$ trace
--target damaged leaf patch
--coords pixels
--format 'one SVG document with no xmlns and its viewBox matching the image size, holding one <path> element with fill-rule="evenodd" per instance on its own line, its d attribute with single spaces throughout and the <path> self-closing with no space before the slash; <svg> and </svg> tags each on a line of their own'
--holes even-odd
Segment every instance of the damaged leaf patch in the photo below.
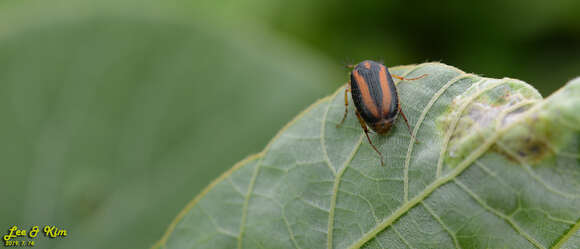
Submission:
<svg viewBox="0 0 580 249">
<path fill-rule="evenodd" d="M 502 127 L 510 126 L 515 120 L 520 122 L 510 128 L 510 132 L 505 134 L 497 143 L 497 147 L 498 151 L 512 159 L 528 165 L 538 164 L 543 160 L 553 159 L 549 163 L 553 165 L 557 164 L 553 157 L 559 155 L 576 157 L 579 152 L 574 150 L 578 145 L 578 137 L 577 132 L 580 128 L 580 123 L 575 114 L 580 111 L 579 107 L 580 103 L 578 96 L 573 95 L 580 92 L 580 80 L 576 80 L 557 92 L 547 100 L 541 103 L 537 106 L 528 105 L 529 111 L 523 111 L 519 108 L 507 114 L 502 120 Z M 527 101 L 519 105 L 527 105 Z"/>
<path fill-rule="evenodd" d="M 505 78 L 500 80 L 483 78 L 473 85 L 462 94 L 455 97 L 449 108 L 438 120 L 440 124 L 443 142 L 447 143 L 448 151 L 443 150 L 441 160 L 445 160 L 446 163 L 452 167 L 463 160 L 472 151 L 484 141 L 504 125 L 526 111 L 542 98 L 535 89 L 527 84 L 514 79 Z"/>
</svg>

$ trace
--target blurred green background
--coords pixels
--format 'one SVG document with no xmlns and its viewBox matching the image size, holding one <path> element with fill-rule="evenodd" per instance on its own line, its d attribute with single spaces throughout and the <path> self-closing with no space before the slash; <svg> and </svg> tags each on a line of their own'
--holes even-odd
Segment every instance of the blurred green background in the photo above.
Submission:
<svg viewBox="0 0 580 249">
<path fill-rule="evenodd" d="M 5 232 L 12 224 L 28 229 L 30 225 L 53 224 L 68 230 L 68 238 L 53 240 L 37 238 L 35 248 L 147 248 L 159 239 L 173 218 L 205 185 L 245 156 L 260 151 L 281 127 L 306 106 L 333 91 L 347 80 L 346 64 L 366 59 L 382 60 L 388 66 L 438 61 L 489 77 L 513 77 L 529 82 L 546 96 L 580 73 L 580 0 L 535 1 L 430 2 L 418 1 L 284 1 L 280 0 L 152 1 L 84 1 L 62 0 L 48 1 L 0 0 L 0 159 L 2 199 L 0 224 Z"/>
</svg>

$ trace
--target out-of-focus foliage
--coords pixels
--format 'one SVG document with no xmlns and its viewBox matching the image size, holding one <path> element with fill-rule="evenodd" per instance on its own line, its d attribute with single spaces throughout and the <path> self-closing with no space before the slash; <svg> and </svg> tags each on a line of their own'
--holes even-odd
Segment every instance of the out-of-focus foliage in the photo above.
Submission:
<svg viewBox="0 0 580 249">
<path fill-rule="evenodd" d="M 28 230 L 31 225 L 53 224 L 68 230 L 69 236 L 60 240 L 37 239 L 35 248 L 147 248 L 157 240 L 175 215 L 193 196 L 196 192 L 245 155 L 259 151 L 283 124 L 308 104 L 330 91 L 321 83 L 339 79 L 344 75 L 314 52 L 278 38 L 263 30 L 245 25 L 243 30 L 216 24 L 209 19 L 178 17 L 157 9 L 106 9 L 107 5 L 84 6 L 59 1 L 60 6 L 37 2 L 24 8 L 12 7 L 0 11 L 0 22 L 4 28 L 0 36 L 0 156 L 1 186 L 3 190 L 0 220 L 4 231 L 13 224 Z"/>
<path fill-rule="evenodd" d="M 467 3 L 456 1 L 443 4 L 386 1 L 334 2 L 245 0 L 199 1 L 139 1 L 7 0 L 0 2 L 0 149 L 1 188 L 5 190 L 0 211 L 0 226 L 55 223 L 69 229 L 70 236 L 62 240 L 39 240 L 35 248 L 144 248 L 157 240 L 176 213 L 204 186 L 239 159 L 262 148 L 278 129 L 301 109 L 347 80 L 341 64 L 368 58 L 383 59 L 388 66 L 437 60 L 492 77 L 510 76 L 532 82 L 546 95 L 577 74 L 580 38 L 579 1 L 559 0 L 536 5 L 527 1 Z"/>
<path fill-rule="evenodd" d="M 302 0 L 289 1 L 277 0 L 269 1 L 257 0 L 241 1 L 219 1 L 220 7 L 217 12 L 225 17 L 236 15 L 249 16 L 268 24 L 278 30 L 291 35 L 324 52 L 340 62 L 344 60 L 354 62 L 369 58 L 383 59 L 387 65 L 411 64 L 426 61 L 439 61 L 461 67 L 469 72 L 476 72 L 489 77 L 501 77 L 508 76 L 532 82 L 546 96 L 576 75 L 580 66 L 580 1 L 573 0 L 533 1 L 520 0 L 512 1 L 416 1 L 342 0 L 329 2 Z M 216 1 L 203 1 L 202 7 L 214 6 Z M 197 2 L 190 5 L 192 9 L 199 9 Z M 553 71 L 545 71 L 548 65 Z"/>
</svg>

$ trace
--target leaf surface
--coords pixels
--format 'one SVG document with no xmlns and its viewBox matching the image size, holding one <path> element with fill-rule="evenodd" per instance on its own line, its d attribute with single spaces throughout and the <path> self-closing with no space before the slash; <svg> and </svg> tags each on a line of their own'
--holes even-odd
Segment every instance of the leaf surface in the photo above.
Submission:
<svg viewBox="0 0 580 249">
<path fill-rule="evenodd" d="M 385 157 L 385 167 L 381 167 L 378 156 L 368 144 L 350 106 L 347 121 L 337 128 L 344 111 L 344 88 L 312 105 L 280 131 L 263 152 L 245 159 L 212 183 L 181 212 L 156 247 L 161 248 L 574 248 L 578 239 L 580 215 L 580 146 L 580 79 L 576 79 L 544 100 L 534 88 L 523 82 L 511 78 L 493 79 L 465 73 L 452 67 L 437 63 L 391 68 L 391 73 L 412 77 L 429 74 L 421 80 L 399 82 L 397 86 L 403 109 L 411 125 L 413 140 L 401 118 L 387 135 L 371 134 L 371 138 Z"/>
</svg>

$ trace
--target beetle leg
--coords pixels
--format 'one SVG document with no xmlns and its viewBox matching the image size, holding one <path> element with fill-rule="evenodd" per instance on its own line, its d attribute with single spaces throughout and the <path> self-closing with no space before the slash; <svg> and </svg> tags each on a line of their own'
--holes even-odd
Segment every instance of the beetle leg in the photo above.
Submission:
<svg viewBox="0 0 580 249">
<path fill-rule="evenodd" d="M 384 163 L 382 154 L 376 147 L 372 142 L 368 134 L 369 131 L 366 125 L 366 124 L 360 115 L 358 111 L 355 110 L 355 113 L 361 126 L 362 127 L 367 138 L 369 142 L 372 147 L 379 155 L 382 167 L 383 165 L 384 167 Z"/>
<path fill-rule="evenodd" d="M 414 137 L 410 128 L 410 126 L 406 117 L 401 108 L 401 105 L 399 105 L 399 114 L 400 112 L 405 122 L 412 139 L 415 139 L 416 142 L 419 142 L 419 140 L 418 140 Z"/>
<path fill-rule="evenodd" d="M 345 110 L 344 115 L 342 119 L 338 125 L 337 123 L 337 128 L 341 126 L 344 122 L 347 116 L 348 110 L 348 92 L 350 92 L 350 82 L 347 82 L 345 88 L 344 96 L 345 104 Z"/>
<path fill-rule="evenodd" d="M 406 78 L 395 74 L 391 74 L 391 76 L 400 80 L 417 80 L 427 76 L 429 74 L 424 74 L 418 77 L 412 78 Z"/>
</svg>

